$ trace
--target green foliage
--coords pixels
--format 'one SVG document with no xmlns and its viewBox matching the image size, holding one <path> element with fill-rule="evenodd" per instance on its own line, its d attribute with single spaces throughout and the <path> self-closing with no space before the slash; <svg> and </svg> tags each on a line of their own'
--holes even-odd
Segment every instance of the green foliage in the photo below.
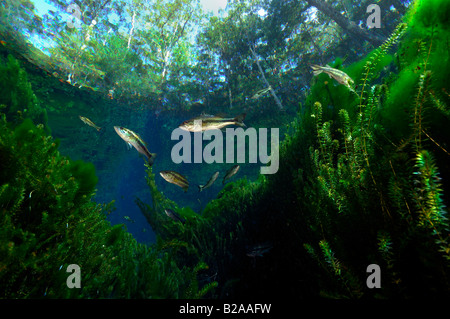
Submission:
<svg viewBox="0 0 450 319">
<path fill-rule="evenodd" d="M 193 271 L 184 265 L 181 269 L 174 261 L 170 247 L 149 247 L 137 243 L 122 225 L 111 226 L 106 220 L 106 213 L 112 209 L 112 204 L 100 206 L 91 201 L 97 180 L 93 164 L 78 161 L 74 162 L 57 152 L 58 143 L 45 133 L 43 125 L 34 126 L 29 118 L 11 130 L 4 114 L 0 114 L 0 152 L 2 160 L 0 164 L 0 280 L 1 298 L 197 298 L 201 297 L 214 287 L 213 282 L 200 288 L 197 283 L 197 274 L 204 266 L 200 265 Z M 81 289 L 69 289 L 66 284 L 68 275 L 66 271 L 68 264 L 78 264 L 81 270 Z"/>
<path fill-rule="evenodd" d="M 50 296 L 55 297 L 76 297 L 70 290 L 60 289 L 63 284 L 61 267 L 73 263 L 81 263 L 83 271 L 89 272 L 92 267 L 99 265 L 98 261 L 88 261 L 87 256 L 95 256 L 95 251 L 109 250 L 101 248 L 102 241 L 92 242 L 95 232 L 92 231 L 98 228 L 99 233 L 105 230 L 106 224 L 102 212 L 102 208 L 90 202 L 91 193 L 86 194 L 84 201 L 75 201 L 76 194 L 80 189 L 80 182 L 70 174 L 70 161 L 57 153 L 57 145 L 44 131 L 42 125 L 35 127 L 28 118 L 13 131 L 8 128 L 3 114 L 1 124 L 1 148 L 8 154 L 8 162 L 3 162 L 1 171 L 11 169 L 10 162 L 14 162 L 15 169 L 2 178 L 0 199 L 2 231 L 1 240 L 2 251 L 1 278 L 4 296 L 17 298 Z M 83 293 L 87 295 L 93 292 L 86 288 Z M 70 262 L 70 256 L 77 256 Z"/>
<path fill-rule="evenodd" d="M 79 183 L 79 187 L 78 196 L 85 196 L 85 194 L 89 194 L 93 192 L 96 185 L 98 181 L 98 178 L 95 173 L 95 166 L 91 163 L 86 163 L 81 160 L 76 161 L 72 161 L 69 168 L 71 173 L 74 178 L 78 179 Z"/>
<path fill-rule="evenodd" d="M 389 234 L 385 232 L 379 232 L 377 239 L 378 239 L 378 250 L 387 264 L 387 268 L 390 269 L 392 268 L 392 262 L 393 252 L 392 243 L 393 245 L 391 238 Z"/>
<path fill-rule="evenodd" d="M 147 166 L 147 180 L 152 200 L 151 204 L 146 204 L 139 199 L 135 200 L 143 214 L 158 236 L 158 245 L 173 252 L 176 263 L 194 267 L 194 274 L 203 269 L 202 286 L 194 282 L 188 289 L 188 297 L 198 297 L 214 293 L 216 287 L 221 287 L 220 295 L 224 294 L 224 289 L 230 289 L 231 285 L 225 275 L 228 270 L 228 266 L 232 263 L 239 265 L 241 255 L 237 257 L 235 251 L 240 251 L 245 239 L 244 226 L 246 218 L 246 212 L 259 202 L 262 193 L 265 186 L 265 179 L 261 178 L 257 183 L 251 183 L 246 179 L 228 183 L 219 194 L 218 198 L 209 202 L 200 215 L 188 207 L 181 208 L 174 202 L 168 199 L 157 189 L 151 167 Z M 163 210 L 167 208 L 171 209 L 187 221 L 183 224 L 168 217 Z M 196 293 L 190 293 L 191 289 Z M 244 260 L 249 257 L 243 256 Z"/>
<path fill-rule="evenodd" d="M 365 277 L 358 275 L 371 262 L 382 265 L 384 289 L 373 294 L 379 298 L 388 298 L 399 293 L 409 296 L 421 295 L 412 276 L 420 276 L 420 289 L 448 294 L 448 285 L 441 280 L 448 274 L 449 231 L 446 207 L 448 199 L 444 194 L 448 187 L 443 186 L 431 147 L 448 177 L 448 152 L 443 143 L 449 139 L 441 134 L 448 122 L 448 104 L 447 83 L 436 80 L 448 71 L 446 55 L 437 56 L 435 52 L 442 52 L 442 40 L 447 34 L 444 28 L 437 28 L 430 32 L 424 32 L 401 24 L 381 47 L 375 50 L 362 61 L 345 69 L 354 77 L 360 76 L 357 94 L 336 93 L 336 87 L 329 86 L 327 76 L 318 76 L 306 103 L 308 107 L 292 124 L 293 130 L 280 147 L 281 162 L 280 172 L 295 177 L 292 193 L 285 194 L 287 201 L 300 203 L 297 214 L 290 213 L 290 223 L 308 223 L 308 233 L 303 235 L 299 232 L 297 238 L 319 267 L 316 271 L 322 296 L 358 298 L 371 293 L 363 290 Z M 398 74 L 393 73 L 389 51 L 401 38 L 400 49 L 395 55 Z M 276 177 L 269 181 L 269 187 L 277 188 L 287 184 L 287 179 Z M 437 63 L 444 69 L 436 69 Z M 326 281 L 321 274 L 327 274 Z"/>
<path fill-rule="evenodd" d="M 0 62 L 0 83 L 3 83 L 0 87 L 0 105 L 4 106 L 2 112 L 6 114 L 8 121 L 18 123 L 24 118 L 30 118 L 34 123 L 39 124 L 47 125 L 47 114 L 45 109 L 41 107 L 39 102 L 33 92 L 31 85 L 28 81 L 26 71 L 20 67 L 19 61 L 15 59 L 12 55 L 8 55 L 6 63 Z"/>
<path fill-rule="evenodd" d="M 410 23 L 416 27 L 422 29 L 431 29 L 437 27 L 447 29 L 449 28 L 450 5 L 447 1 L 443 0 L 420 0 L 414 2 L 414 6 L 409 13 L 410 19 L 411 19 Z"/>
<path fill-rule="evenodd" d="M 416 162 L 416 170 L 414 173 L 417 178 L 415 181 L 415 193 L 414 198 L 417 208 L 417 225 L 429 230 L 433 236 L 436 236 L 436 242 L 447 261 L 450 261 L 450 232 L 448 220 L 443 199 L 443 192 L 441 187 L 439 174 L 432 155 L 428 151 L 424 150 L 417 155 Z"/>
<path fill-rule="evenodd" d="M 188 207 L 180 207 L 157 189 L 152 167 L 147 167 L 147 180 L 152 202 L 135 201 L 158 236 L 156 244 L 149 247 L 137 244 L 121 225 L 110 226 L 103 216 L 112 206 L 101 207 L 90 201 L 97 181 L 92 164 L 67 160 L 57 152 L 58 145 L 30 120 L 17 117 L 13 129 L 2 119 L 0 130 L 0 284 L 4 288 L 3 297 L 199 298 L 267 294 L 340 298 L 448 296 L 449 251 L 448 194 L 448 137 L 450 97 L 448 39 L 448 4 L 442 0 L 424 0 L 414 3 L 412 12 L 384 43 L 359 62 L 351 64 L 351 59 L 337 58 L 329 65 L 347 71 L 357 85 L 350 89 L 322 74 L 315 79 L 308 96 L 290 125 L 280 149 L 280 168 L 277 174 L 250 182 L 244 178 L 224 186 L 221 192 L 199 214 Z M 255 101 L 249 97 L 261 89 L 261 73 L 250 50 L 252 44 L 267 80 L 277 92 L 288 92 L 281 98 L 297 108 L 300 96 L 294 83 L 310 73 L 299 63 L 340 55 L 332 49 L 324 55 L 317 53 L 329 39 L 325 35 L 316 41 L 313 36 L 322 33 L 327 17 L 318 13 L 319 24 L 306 22 L 307 6 L 300 1 L 229 1 L 229 15 L 220 18 L 212 17 L 200 36 L 199 63 L 189 70 L 190 48 L 183 29 L 193 17 L 187 1 L 155 2 L 152 12 L 146 12 L 141 1 L 133 2 L 127 17 L 137 16 L 147 23 L 149 28 L 101 37 L 93 26 L 85 26 L 80 30 L 63 30 L 61 35 L 71 46 L 58 48 L 53 52 L 78 84 L 106 83 L 108 89 L 116 83 L 130 91 L 154 93 L 167 103 L 167 96 L 177 101 L 177 107 L 198 98 L 218 108 L 245 107 L 272 107 L 271 96 Z M 70 262 L 82 265 L 82 290 L 67 290 L 65 269 Z M 366 290 L 366 266 L 373 262 L 382 267 L 383 289 Z M 274 247 L 265 256 L 250 257 L 248 247 L 270 240 Z M 168 218 L 164 209 L 172 209 L 187 221 L 183 223 Z M 265 19 L 258 14 L 259 9 L 268 10 Z M 125 80 L 119 73 L 130 74 L 129 69 L 135 72 Z M 204 105 L 198 102 L 191 110 L 200 110 Z M 180 98 L 176 92 L 185 89 L 187 93 Z M 347 10 L 342 2 L 335 7 Z"/>
<path fill-rule="evenodd" d="M 146 179 L 148 184 L 152 200 L 151 205 L 143 202 L 136 198 L 136 202 L 149 223 L 155 231 L 158 237 L 158 241 L 157 246 L 169 251 L 173 254 L 172 261 L 177 264 L 183 264 L 193 267 L 193 270 L 185 271 L 183 279 L 187 284 L 184 296 L 178 296 L 181 298 L 199 298 L 211 291 L 217 286 L 217 282 L 213 281 L 207 282 L 200 288 L 199 284 L 196 280 L 198 272 L 203 269 L 208 269 L 209 267 L 202 256 L 212 254 L 212 250 L 209 250 L 199 242 L 211 234 L 207 232 L 211 224 L 201 216 L 192 211 L 189 207 L 179 208 L 176 203 L 166 198 L 157 188 L 155 181 L 155 176 L 152 171 L 152 167 L 146 164 L 147 170 L 147 175 Z M 179 221 L 175 221 L 165 214 L 165 209 L 171 209 L 182 218 L 186 220 L 184 224 Z"/>
<path fill-rule="evenodd" d="M 79 1 L 78 4 L 82 12 L 90 12 L 84 16 L 78 27 L 69 27 L 66 21 L 62 21 L 58 12 L 49 12 L 54 17 L 45 19 L 46 27 L 57 35 L 53 40 L 57 44 L 50 49 L 52 64 L 40 59 L 50 73 L 57 69 L 56 76 L 78 87 L 86 87 L 114 98 L 126 97 L 132 99 L 152 100 L 153 108 L 162 108 L 162 98 L 176 87 L 181 87 L 188 82 L 189 74 L 188 67 L 195 61 L 191 43 L 188 33 L 192 31 L 195 24 L 199 25 L 201 9 L 197 0 L 158 1 L 148 2 L 138 0 L 130 2 L 116 1 L 93 2 L 89 1 Z M 64 12 L 69 4 L 59 1 L 52 1 L 56 8 Z M 111 20 L 110 13 L 114 13 L 115 18 Z"/>
</svg>

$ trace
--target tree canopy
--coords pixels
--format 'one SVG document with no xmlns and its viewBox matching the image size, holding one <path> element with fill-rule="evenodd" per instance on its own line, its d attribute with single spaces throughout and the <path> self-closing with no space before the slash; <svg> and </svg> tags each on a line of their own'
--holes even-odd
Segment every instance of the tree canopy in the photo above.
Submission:
<svg viewBox="0 0 450 319">
<path fill-rule="evenodd" d="M 31 0 L 7 1 L 0 9 L 5 22 L 0 31 L 5 41 L 20 49 L 20 53 L 53 76 L 74 86 L 99 92 L 115 99 L 143 99 L 151 109 L 184 111 L 200 105 L 207 110 L 214 99 L 214 109 L 227 111 L 231 108 L 289 109 L 296 110 L 299 98 L 307 88 L 312 75 L 308 64 L 327 64 L 340 57 L 345 64 L 356 60 L 390 35 L 406 7 L 399 1 L 378 1 L 382 11 L 380 29 L 368 29 L 366 25 L 368 1 L 278 0 L 229 0 L 226 8 L 215 15 L 204 11 L 198 0 L 157 0 L 153 1 L 133 0 L 75 0 L 50 0 L 51 7 L 46 14 L 39 13 Z"/>
</svg>

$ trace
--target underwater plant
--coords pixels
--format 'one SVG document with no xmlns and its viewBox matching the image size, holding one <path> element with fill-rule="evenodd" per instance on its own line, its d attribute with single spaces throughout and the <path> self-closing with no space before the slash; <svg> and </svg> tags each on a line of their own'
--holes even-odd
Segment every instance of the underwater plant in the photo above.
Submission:
<svg viewBox="0 0 450 319">
<path fill-rule="evenodd" d="M 99 118 L 110 105 L 109 117 L 103 117 L 102 127 L 117 125 L 114 121 L 129 110 L 115 98 L 149 93 L 146 97 L 129 103 L 149 102 L 176 115 L 233 108 L 249 108 L 249 122 L 256 127 L 278 125 L 288 118 L 293 120 L 282 128 L 286 133 L 280 148 L 279 172 L 269 176 L 261 176 L 255 181 L 244 178 L 226 184 L 213 200 L 204 205 L 194 194 L 186 202 L 201 205 L 181 207 L 171 192 L 164 194 L 157 188 L 152 166 L 146 169 L 147 193 L 141 192 L 135 202 L 156 234 L 156 244 L 138 244 L 122 223 L 112 227 L 106 219 L 114 204 L 98 205 L 92 200 L 98 180 L 93 164 L 69 159 L 58 152 L 58 141 L 48 136 L 38 108 L 29 112 L 36 101 L 24 73 L 10 57 L 6 66 L 17 74 L 3 104 L 0 125 L 0 282 L 2 298 L 237 298 L 241 297 L 298 298 L 318 297 L 335 298 L 449 297 L 450 238 L 448 211 L 450 186 L 449 145 L 450 84 L 447 80 L 450 70 L 448 21 L 450 6 L 447 0 L 416 0 L 398 26 L 389 25 L 390 37 L 358 61 L 352 61 L 369 47 L 345 47 L 353 42 L 345 37 L 324 52 L 320 52 L 330 37 L 322 31 L 333 27 L 320 12 L 317 22 L 307 23 L 305 13 L 310 13 L 305 1 L 275 1 L 230 1 L 230 14 L 224 18 L 210 17 L 208 27 L 200 36 L 201 63 L 189 69 L 189 46 L 184 40 L 183 30 L 175 25 L 167 26 L 180 41 L 171 48 L 155 27 L 145 30 L 131 29 L 129 34 L 102 36 L 91 31 L 107 27 L 93 25 L 82 28 L 80 34 L 67 29 L 61 42 L 75 44 L 66 48 L 62 46 L 53 52 L 64 64 L 69 56 L 77 60 L 70 77 L 80 85 L 102 82 L 101 91 L 119 85 L 107 98 L 115 100 L 96 109 Z M 325 74 L 317 74 L 301 93 L 298 89 L 311 75 L 304 75 L 308 61 L 318 60 L 354 79 L 343 86 Z M 141 112 L 136 112 L 132 122 L 143 129 L 158 121 L 162 132 L 152 132 L 165 152 L 171 150 L 163 134 L 178 124 L 178 119 L 163 115 L 153 122 L 147 121 Z M 110 158 L 113 147 L 107 143 L 97 149 L 90 147 L 104 138 L 86 134 L 90 156 L 105 159 L 101 164 L 104 172 L 114 167 Z M 81 266 L 82 282 L 80 290 L 67 288 L 67 267 L 73 264 Z M 381 269 L 381 288 L 368 287 L 368 266 L 375 264 Z M 143 55 L 158 68 L 147 69 L 139 53 L 148 46 L 156 49 Z M 342 2 L 334 7 L 362 16 L 363 8 L 347 8 Z M 279 114 L 273 97 L 268 94 L 273 89 L 286 111 Z M 89 110 L 91 103 L 76 104 L 83 99 L 77 95 L 73 100 L 78 109 Z M 202 171 L 201 179 L 217 171 L 211 166 Z M 162 156 L 157 165 L 173 164 Z M 172 21 L 170 9 L 163 21 Z M 341 32 L 334 30 L 331 36 L 342 37 Z M 244 167 L 238 172 L 247 176 L 247 171 Z M 267 86 L 261 90 L 261 77 Z"/>
<path fill-rule="evenodd" d="M 6 120 L 5 114 L 0 114 L 0 282 L 1 298 L 199 298 L 215 285 L 198 286 L 197 272 L 206 267 L 202 264 L 190 268 L 184 266 L 180 268 L 174 263 L 171 250 L 166 247 L 149 247 L 138 243 L 124 228 L 123 223 L 112 227 L 105 217 L 113 208 L 113 204 L 99 205 L 92 201 L 97 181 L 93 164 L 80 161 L 73 161 L 58 152 L 58 142 L 46 133 L 42 124 L 35 126 L 29 118 L 13 127 Z M 70 289 L 66 283 L 68 276 L 66 269 L 74 264 L 81 268 L 81 289 Z"/>
<path fill-rule="evenodd" d="M 30 118 L 37 124 L 43 124 L 46 130 L 48 131 L 47 122 L 47 112 L 41 105 L 34 93 L 28 80 L 27 74 L 24 69 L 20 67 L 19 61 L 10 54 L 7 57 L 6 61 L 0 61 L 0 83 L 3 83 L 0 87 L 0 107 L 4 107 L 2 111 L 7 116 L 7 120 L 10 122 L 20 123 L 21 120 L 25 118 Z"/>
<path fill-rule="evenodd" d="M 363 69 L 359 93 L 353 108 L 339 109 L 338 124 L 333 121 L 323 122 L 322 108 L 319 102 L 314 103 L 312 116 L 316 124 L 318 148 L 311 148 L 311 161 L 316 169 L 317 180 L 323 190 L 322 194 L 330 199 L 339 213 L 346 215 L 333 222 L 324 223 L 325 218 L 331 218 L 330 212 L 319 219 L 324 238 L 333 238 L 333 246 L 341 245 L 342 262 L 348 266 L 350 252 L 356 245 L 335 235 L 343 232 L 344 220 L 368 231 L 364 236 L 358 230 L 360 240 L 376 235 L 373 230 L 378 229 L 378 250 L 386 264 L 388 277 L 392 280 L 383 290 L 385 298 L 398 290 L 404 290 L 409 283 L 409 293 L 421 294 L 411 281 L 407 283 L 401 279 L 410 276 L 409 272 L 400 266 L 400 256 L 411 258 L 418 264 L 425 263 L 429 266 L 426 271 L 438 278 L 445 275 L 448 270 L 448 246 L 449 230 L 445 208 L 443 191 L 439 183 L 438 171 L 430 151 L 424 149 L 424 144 L 438 146 L 440 154 L 447 153 L 431 136 L 424 134 L 424 125 L 429 124 L 425 130 L 435 133 L 434 125 L 440 125 L 440 121 L 436 121 L 433 112 L 446 110 L 445 104 L 437 103 L 436 109 L 426 106 L 431 91 L 436 92 L 437 81 L 433 81 L 434 73 L 427 70 L 427 65 L 433 64 L 431 43 L 423 47 L 426 41 L 420 40 L 422 59 L 404 55 L 400 60 L 401 70 L 409 70 L 420 60 L 422 75 L 416 76 L 401 71 L 397 78 L 393 77 L 381 84 L 370 84 L 378 80 L 377 66 L 403 34 L 407 43 L 417 42 L 417 24 L 411 23 L 406 32 L 406 24 L 400 24 L 389 39 L 369 57 Z M 405 118 L 391 120 L 401 104 L 412 106 L 408 109 L 410 126 L 405 125 Z M 416 245 L 417 253 L 421 254 L 422 262 L 417 261 L 410 245 Z M 334 259 L 339 253 L 324 255 L 329 265 Z M 449 290 L 436 279 L 433 284 L 444 292 Z M 339 149 L 340 141 L 331 139 L 341 133 L 343 148 Z M 438 251 L 443 254 L 444 260 L 438 260 L 436 255 Z M 436 28 L 432 31 L 441 35 L 445 30 Z M 419 246 L 414 238 L 422 238 L 423 242 Z M 414 167 L 410 164 L 414 159 L 410 154 L 416 154 Z M 425 247 L 430 250 L 429 254 L 422 254 Z M 323 240 L 318 243 L 324 252 L 324 244 Z M 359 249 L 360 253 L 371 254 L 367 247 L 365 252 Z M 449 70 L 436 72 L 438 77 Z M 364 215 L 365 222 L 354 214 Z M 404 94 L 412 89 L 418 93 Z M 427 116 L 435 121 L 425 120 Z M 401 47 L 409 47 L 404 42 Z M 352 240 L 356 240 L 357 236 L 351 236 Z M 429 286 L 421 281 L 420 285 Z M 437 265 L 431 270 L 431 264 Z M 311 254 L 312 248 L 307 246 Z M 419 212 L 414 212 L 416 206 Z"/>
</svg>

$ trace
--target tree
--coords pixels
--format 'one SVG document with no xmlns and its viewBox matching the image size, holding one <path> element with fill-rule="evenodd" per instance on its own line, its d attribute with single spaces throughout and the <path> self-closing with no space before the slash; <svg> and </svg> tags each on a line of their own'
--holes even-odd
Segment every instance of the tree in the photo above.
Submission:
<svg viewBox="0 0 450 319">
<path fill-rule="evenodd" d="M 353 22 L 346 18 L 341 14 L 329 3 L 325 1 L 321 0 L 305 0 L 310 5 L 315 7 L 326 15 L 333 19 L 337 24 L 351 35 L 360 39 L 368 41 L 375 46 L 380 45 L 384 40 L 384 38 L 368 32 L 365 30 L 360 28 Z"/>
<path fill-rule="evenodd" d="M 137 15 L 142 27 L 136 30 L 137 36 L 144 44 L 144 48 L 149 50 L 142 51 L 144 58 L 159 74 L 159 87 L 163 89 L 171 71 L 183 64 L 189 63 L 188 35 L 193 29 L 201 15 L 201 11 L 198 0 L 185 0 L 167 1 L 161 0 L 148 5 Z M 143 8 L 142 4 L 137 8 Z"/>
</svg>

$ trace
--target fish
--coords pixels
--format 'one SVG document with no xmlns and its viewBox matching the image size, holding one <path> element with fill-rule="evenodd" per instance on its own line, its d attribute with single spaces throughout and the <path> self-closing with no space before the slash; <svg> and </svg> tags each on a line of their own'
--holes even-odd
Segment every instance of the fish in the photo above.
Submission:
<svg viewBox="0 0 450 319">
<path fill-rule="evenodd" d="M 189 183 L 186 178 L 182 175 L 174 171 L 161 171 L 160 174 L 167 182 L 174 184 L 183 188 L 184 192 L 187 192 L 189 185 Z"/>
<path fill-rule="evenodd" d="M 272 89 L 270 85 L 269 87 L 261 90 L 255 93 L 251 98 L 252 99 L 257 99 L 259 98 L 268 92 Z"/>
<path fill-rule="evenodd" d="M 239 165 L 234 165 L 233 167 L 228 170 L 222 182 L 222 184 L 225 184 L 225 181 L 229 179 L 238 172 L 238 171 L 240 167 Z"/>
<path fill-rule="evenodd" d="M 328 65 L 325 66 L 325 67 L 313 64 L 309 66 L 313 69 L 313 73 L 315 77 L 316 76 L 323 72 L 329 75 L 331 77 L 329 78 L 334 78 L 337 82 L 346 86 L 351 89 L 351 84 L 355 83 L 354 82 L 346 73 L 340 70 L 333 68 Z"/>
<path fill-rule="evenodd" d="M 135 220 L 132 219 L 128 216 L 124 216 L 124 219 L 132 223 L 135 223 Z"/>
<path fill-rule="evenodd" d="M 102 130 L 101 129 L 101 127 L 99 127 L 93 123 L 90 119 L 87 118 L 82 116 L 79 116 L 80 120 L 84 122 L 86 124 L 94 128 L 98 131 Z"/>
<path fill-rule="evenodd" d="M 166 215 L 175 221 L 179 221 L 180 222 L 184 225 L 186 220 L 182 218 L 172 210 L 170 209 L 165 209 L 165 211 Z"/>
<path fill-rule="evenodd" d="M 260 244 L 250 247 L 250 248 L 246 253 L 247 256 L 252 257 L 262 257 L 264 253 L 265 253 L 271 250 L 272 248 L 272 244 L 270 243 L 262 243 L 264 244 Z"/>
<path fill-rule="evenodd" d="M 133 147 L 140 153 L 144 155 L 147 159 L 150 166 L 152 165 L 156 156 L 155 152 L 151 154 L 147 148 L 146 144 L 139 135 L 132 131 L 126 128 L 118 126 L 114 126 L 114 128 L 117 134 L 127 143 L 130 148 Z"/>
<path fill-rule="evenodd" d="M 215 172 L 217 173 L 214 173 L 207 183 L 206 185 L 198 185 L 199 191 L 200 192 L 204 189 L 205 189 L 211 186 L 216 180 L 219 174 L 219 172 Z"/>
<path fill-rule="evenodd" d="M 219 115 L 215 115 L 215 116 L 203 114 L 198 117 L 185 121 L 178 127 L 186 131 L 193 132 L 202 132 L 207 130 L 220 129 L 224 128 L 225 126 L 232 125 L 240 126 L 245 128 L 247 126 L 243 122 L 244 118 L 245 120 L 246 113 L 242 113 L 234 118 L 226 118 Z M 201 126 L 199 125 L 199 121 L 201 121 Z"/>
</svg>

